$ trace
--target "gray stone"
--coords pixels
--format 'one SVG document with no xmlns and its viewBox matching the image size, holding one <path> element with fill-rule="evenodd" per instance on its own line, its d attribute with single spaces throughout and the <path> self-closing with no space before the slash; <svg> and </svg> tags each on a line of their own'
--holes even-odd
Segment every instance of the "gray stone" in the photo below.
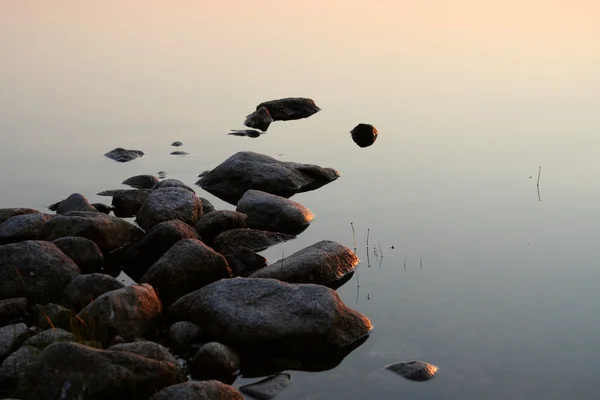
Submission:
<svg viewBox="0 0 600 400">
<path fill-rule="evenodd" d="M 150 189 L 159 182 L 158 178 L 152 175 L 137 175 L 127 179 L 122 182 L 122 184 L 130 186 L 139 189 Z"/>
<path fill-rule="evenodd" d="M 100 249 L 96 243 L 89 239 L 82 237 L 62 237 L 53 241 L 52 243 L 77 264 L 83 274 L 89 274 L 97 271 L 101 271 L 104 267 L 104 257 Z"/>
<path fill-rule="evenodd" d="M 244 130 L 230 130 L 232 131 L 227 134 L 230 135 L 238 136 L 242 137 L 246 136 L 252 138 L 257 138 L 264 133 L 260 131 L 252 129 L 246 129 Z"/>
<path fill-rule="evenodd" d="M 203 215 L 207 213 L 209 213 L 215 211 L 215 208 L 213 204 L 208 200 L 202 197 L 199 197 L 202 203 L 203 209 Z"/>
<path fill-rule="evenodd" d="M 227 255 L 226 259 L 234 276 L 247 277 L 258 270 L 267 266 L 267 259 L 251 250 L 246 248 L 241 248 L 236 251 Z"/>
<path fill-rule="evenodd" d="M 161 362 L 168 362 L 173 364 L 177 364 L 176 358 L 163 346 L 157 343 L 149 341 L 136 341 L 134 342 L 118 344 L 109 347 L 107 350 L 122 351 L 134 354 Z"/>
<path fill-rule="evenodd" d="M 27 314 L 27 298 L 13 298 L 2 300 L 0 300 L 0 326 L 2 326 L 18 321 L 22 320 Z"/>
<path fill-rule="evenodd" d="M 196 229 L 205 242 L 211 243 L 217 235 L 226 230 L 248 227 L 248 219 L 247 215 L 236 211 L 228 210 L 220 210 L 206 213 L 200 218 L 196 224 Z"/>
<path fill-rule="evenodd" d="M 92 203 L 92 206 L 99 212 L 106 214 L 111 214 L 109 213 L 113 210 L 112 207 L 103 203 Z"/>
<path fill-rule="evenodd" d="M 179 180 L 175 179 L 164 179 L 155 185 L 152 189 L 154 190 L 166 188 L 183 188 L 192 192 L 195 193 L 195 191 L 190 187 Z"/>
<path fill-rule="evenodd" d="M 73 342 L 77 340 L 74 334 L 63 329 L 59 328 L 50 328 L 39 333 L 31 337 L 25 341 L 25 345 L 34 347 L 42 350 L 44 349 L 53 343 L 60 342 Z"/>
<path fill-rule="evenodd" d="M 152 191 L 148 189 L 130 189 L 121 191 L 115 193 L 112 199 L 112 206 L 117 217 L 126 218 L 135 216 L 139 211 L 148 196 Z"/>
<path fill-rule="evenodd" d="M 162 222 L 176 219 L 193 226 L 202 215 L 202 204 L 198 197 L 193 193 L 183 188 L 173 187 L 156 189 L 152 191 L 140 209 L 137 215 L 136 221 L 143 229 L 147 230 Z"/>
<path fill-rule="evenodd" d="M 44 225 L 54 217 L 54 215 L 38 213 L 31 213 L 14 216 L 1 223 L 0 224 L 0 245 L 3 244 L 15 243 L 27 240 L 39 240 L 43 239 L 42 234 Z"/>
<path fill-rule="evenodd" d="M 243 248 L 246 248 L 256 252 L 262 251 L 273 245 L 285 242 L 289 240 L 295 239 L 295 236 L 282 233 L 272 232 L 244 228 L 246 229 L 234 229 L 225 231 L 219 234 L 213 241 L 212 246 L 215 250 L 224 255 L 227 256 Z"/>
<path fill-rule="evenodd" d="M 243 151 L 233 155 L 212 170 L 202 175 L 196 183 L 206 191 L 231 204 L 236 204 L 246 191 L 253 189 L 258 190 L 288 198 L 297 193 L 310 191 L 321 187 L 339 178 L 339 173 L 331 168 L 324 168 L 314 165 L 280 161 L 265 155 L 247 151 Z"/>
<path fill-rule="evenodd" d="M 29 335 L 29 331 L 26 324 L 22 323 L 17 324 L 9 325 L 0 328 L 0 363 L 9 355 L 21 346 L 22 343 L 26 340 Z"/>
<path fill-rule="evenodd" d="M 350 133 L 353 140 L 359 147 L 363 148 L 371 146 L 376 140 L 378 135 L 378 131 L 373 125 L 361 123 L 356 126 Z"/>
<path fill-rule="evenodd" d="M 182 146 L 184 144 L 180 141 L 176 141 L 172 143 L 171 146 L 178 147 Z"/>
<path fill-rule="evenodd" d="M 38 210 L 29 208 L 0 208 L 0 224 L 2 223 L 13 216 L 29 214 L 40 213 Z"/>
<path fill-rule="evenodd" d="M 40 241 L 25 241 L 18 243 L 0 246 L 0 299 L 24 297 L 33 304 L 51 302 L 58 299 L 64 288 L 71 280 L 80 274 L 78 266 L 52 243 Z"/>
<path fill-rule="evenodd" d="M 244 125 L 251 128 L 255 128 L 260 130 L 266 132 L 268 128 L 273 120 L 266 107 L 260 107 L 255 111 L 247 116 Z"/>
<path fill-rule="evenodd" d="M 200 347 L 190 364 L 190 371 L 192 376 L 200 380 L 205 380 L 214 379 L 222 381 L 230 381 L 240 367 L 240 358 L 233 348 L 217 342 L 209 342 Z"/>
<path fill-rule="evenodd" d="M 268 231 L 280 232 L 295 235 L 300 233 L 305 230 L 313 219 L 314 215 L 309 209 L 294 201 L 283 197 L 256 190 L 247 190 L 239 201 L 235 210 L 248 216 L 248 225 L 250 228 Z"/>
<path fill-rule="evenodd" d="M 320 108 L 315 104 L 314 100 L 307 98 L 284 98 L 260 103 L 257 107 L 257 111 L 262 107 L 266 108 L 274 121 L 281 121 L 294 120 L 306 118 L 320 111 Z"/>
<path fill-rule="evenodd" d="M 85 196 L 78 193 L 74 193 L 65 199 L 53 204 L 47 207 L 52 211 L 56 211 L 57 214 L 62 215 L 72 211 L 93 212 L 97 212 L 97 209 L 91 205 Z"/>
<path fill-rule="evenodd" d="M 258 400 L 269 400 L 274 398 L 285 388 L 291 383 L 291 374 L 283 373 L 265 379 L 258 382 L 240 387 L 240 392 L 247 394 Z"/>
<path fill-rule="evenodd" d="M 77 314 L 71 309 L 58 304 L 49 303 L 45 305 L 35 305 L 33 308 L 33 312 L 35 319 L 35 325 L 43 330 L 54 328 L 61 328 L 65 330 L 70 330 Z"/>
<path fill-rule="evenodd" d="M 409 361 L 394 364 L 386 366 L 386 370 L 387 369 L 400 375 L 407 379 L 415 381 L 425 381 L 430 379 L 434 377 L 438 370 L 438 367 L 428 363 L 421 361 Z"/>
<path fill-rule="evenodd" d="M 191 381 L 175 385 L 168 387 L 153 395 L 149 400 L 237 400 L 244 400 L 244 397 L 235 388 L 215 380 L 210 380 L 201 382 L 195 381 Z"/>
<path fill-rule="evenodd" d="M 109 158 L 118 162 L 128 162 L 143 156 L 145 152 L 138 150 L 130 150 L 118 147 L 112 150 L 112 151 L 105 153 L 105 156 Z"/>
<path fill-rule="evenodd" d="M 174 151 L 169 154 L 171 155 L 189 155 L 189 153 L 185 151 Z"/>
<path fill-rule="evenodd" d="M 40 353 L 40 350 L 31 346 L 22 346 L 5 359 L 0 366 L 0 391 L 2 390 L 10 392 L 16 388 L 20 380 L 25 373 L 27 367 L 37 359 Z"/>
<path fill-rule="evenodd" d="M 62 303 L 76 311 L 79 311 L 96 299 L 105 293 L 125 287 L 125 285 L 114 277 L 99 273 L 81 275 L 72 280 L 65 288 L 62 294 Z"/>
<path fill-rule="evenodd" d="M 174 245 L 154 264 L 150 268 L 141 279 L 139 283 L 148 283 L 155 288 L 165 307 L 184 295 L 220 279 L 231 277 L 231 272 L 224 256 L 216 252 L 197 239 L 182 239 Z"/>
<path fill-rule="evenodd" d="M 200 327 L 188 321 L 178 321 L 171 325 L 169 332 L 169 337 L 171 342 L 173 346 L 181 350 L 185 350 L 189 349 L 191 345 L 197 343 L 201 336 L 202 332 Z"/>
</svg>

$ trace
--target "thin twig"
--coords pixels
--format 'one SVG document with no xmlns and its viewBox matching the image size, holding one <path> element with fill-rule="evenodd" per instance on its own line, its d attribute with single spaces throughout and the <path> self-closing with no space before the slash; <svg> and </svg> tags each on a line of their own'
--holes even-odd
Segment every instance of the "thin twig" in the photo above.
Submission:
<svg viewBox="0 0 600 400">
<path fill-rule="evenodd" d="M 352 228 L 353 235 L 354 247 L 354 252 L 356 255 L 356 240 L 355 231 L 352 221 L 350 224 Z"/>
<path fill-rule="evenodd" d="M 540 165 L 539 169 L 537 183 L 538 188 L 539 186 L 540 177 L 541 173 L 541 168 L 542 168 Z"/>
<path fill-rule="evenodd" d="M 382 259 L 384 255 L 381 247 L 380 243 L 378 244 L 379 246 L 379 252 Z"/>
<path fill-rule="evenodd" d="M 368 227 L 368 231 L 366 241 L 366 246 L 368 250 L 369 244 L 370 228 L 369 229 Z"/>
</svg>

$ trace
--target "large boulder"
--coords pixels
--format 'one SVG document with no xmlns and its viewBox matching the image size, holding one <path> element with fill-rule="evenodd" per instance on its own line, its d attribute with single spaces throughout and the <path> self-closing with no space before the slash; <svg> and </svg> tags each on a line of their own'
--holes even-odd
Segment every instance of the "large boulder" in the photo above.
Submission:
<svg viewBox="0 0 600 400">
<path fill-rule="evenodd" d="M 22 343 L 26 340 L 29 334 L 28 326 L 23 323 L 8 325 L 0 328 L 0 363 L 9 355 L 20 347 Z"/>
<path fill-rule="evenodd" d="M 0 300 L 0 327 L 18 321 L 22 320 L 27 314 L 27 298 L 11 298 L 10 299 Z"/>
<path fill-rule="evenodd" d="M 42 400 L 75 399 L 87 400 L 98 399 L 146 399 L 162 389 L 186 380 L 179 367 L 171 363 L 160 362 L 144 357 L 121 351 L 102 350 L 75 343 L 55 343 L 44 350 L 39 357 L 26 371 L 20 382 L 15 395 L 22 400 Z"/>
<path fill-rule="evenodd" d="M 288 198 L 297 193 L 315 190 L 339 178 L 339 173 L 331 168 L 324 168 L 314 165 L 280 161 L 269 156 L 248 151 L 242 151 L 233 155 L 212 170 L 202 174 L 200 178 L 196 183 L 206 191 L 231 204 L 235 205 L 246 191 L 253 189 L 258 190 Z"/>
<path fill-rule="evenodd" d="M 202 215 L 202 203 L 198 197 L 192 192 L 186 189 L 178 187 L 166 188 L 156 189 L 151 192 L 140 209 L 137 215 L 136 221 L 143 229 L 147 230 L 162 222 L 176 219 L 193 226 Z"/>
<path fill-rule="evenodd" d="M 309 209 L 294 201 L 287 198 L 256 190 L 248 190 L 238 202 L 236 211 L 248 215 L 248 226 L 251 228 L 268 231 L 280 232 L 294 235 L 298 234 L 305 230 L 313 219 L 314 215 Z"/>
<path fill-rule="evenodd" d="M 100 271 L 104 268 L 104 257 L 98 245 L 91 240 L 83 237 L 62 237 L 52 241 L 62 252 L 73 260 L 79 267 L 83 274 L 88 274 Z"/>
<path fill-rule="evenodd" d="M 0 224 L 0 245 L 19 242 L 27 240 L 38 240 L 42 239 L 42 233 L 44 225 L 54 217 L 54 215 L 38 213 L 31 213 L 14 216 L 1 223 Z"/>
<path fill-rule="evenodd" d="M 29 214 L 40 213 L 38 210 L 29 208 L 0 208 L 0 224 L 2 223 L 13 216 Z"/>
<path fill-rule="evenodd" d="M 13 391 L 17 387 L 18 383 L 24 374 L 28 366 L 36 360 L 40 354 L 40 350 L 31 346 L 22 346 L 3 361 L 0 366 L 0 392 L 4 391 L 9 392 Z"/>
<path fill-rule="evenodd" d="M 244 228 L 242 229 L 233 229 L 222 232 L 213 241 L 212 246 L 215 250 L 224 255 L 227 256 L 244 248 L 257 252 L 262 251 L 273 245 L 285 242 L 289 240 L 295 239 L 295 236 L 281 233 L 257 230 L 253 229 Z"/>
<path fill-rule="evenodd" d="M 194 189 L 185 184 L 181 181 L 176 179 L 164 179 L 159 182 L 152 187 L 152 190 L 154 190 L 166 188 L 183 188 L 192 192 L 195 193 Z"/>
<path fill-rule="evenodd" d="M 78 315 L 78 320 L 82 321 L 77 327 L 82 337 L 100 341 L 104 343 L 109 342 L 114 336 L 119 335 L 127 341 L 132 341 L 151 333 L 159 323 L 162 315 L 162 305 L 153 288 L 147 284 L 134 285 L 104 293 L 82 310 Z"/>
<path fill-rule="evenodd" d="M 142 236 L 144 232 L 138 227 L 120 218 L 113 216 L 97 212 L 93 213 L 87 212 L 71 212 L 66 215 L 57 216 L 44 225 L 44 235 L 49 241 L 53 241 L 59 238 L 66 237 L 83 237 L 93 241 L 104 251 L 111 251 L 131 242 L 137 238 Z"/>
<path fill-rule="evenodd" d="M 148 189 L 130 189 L 128 190 L 122 190 L 114 193 L 112 200 L 113 211 L 117 217 L 126 218 L 135 216 L 139 211 L 151 191 Z"/>
<path fill-rule="evenodd" d="M 318 242 L 253 273 L 250 278 L 270 278 L 279 280 L 290 283 L 311 283 L 327 285 L 337 281 L 352 271 L 359 262 L 359 260 L 353 251 L 347 247 L 337 242 L 325 240 Z"/>
<path fill-rule="evenodd" d="M 67 284 L 80 273 L 78 266 L 52 243 L 40 241 L 25 241 L 18 243 L 0 246 L 0 299 L 6 299 L 18 297 L 25 297 L 33 304 L 51 302 L 60 298 L 60 295 Z"/>
<path fill-rule="evenodd" d="M 66 306 L 78 312 L 96 299 L 105 293 L 126 287 L 125 285 L 114 277 L 99 273 L 94 273 L 79 276 L 72 280 L 65 288 L 62 294 L 62 303 Z"/>
<path fill-rule="evenodd" d="M 294 120 L 306 118 L 320 111 L 320 108 L 315 104 L 314 100 L 307 98 L 285 98 L 281 99 L 273 100 L 261 103 L 257 106 L 257 110 L 259 110 L 263 107 L 267 109 L 270 115 L 274 121 L 281 121 Z"/>
<path fill-rule="evenodd" d="M 161 362 L 168 362 L 173 364 L 177 364 L 176 358 L 163 346 L 161 344 L 150 341 L 136 341 L 134 342 L 117 344 L 109 347 L 107 350 L 124 351 Z"/>
<path fill-rule="evenodd" d="M 155 288 L 165 307 L 184 295 L 220 279 L 231 277 L 231 272 L 224 256 L 216 252 L 197 239 L 183 239 L 171 247 L 141 278 L 140 283 L 148 283 Z"/>
<path fill-rule="evenodd" d="M 91 212 L 97 212 L 96 208 L 90 204 L 86 197 L 78 193 L 74 193 L 65 199 L 53 204 L 48 207 L 49 210 L 54 211 L 58 214 L 65 214 L 72 211 Z"/>
<path fill-rule="evenodd" d="M 190 381 L 168 387 L 153 395 L 149 400 L 173 400 L 177 399 L 186 400 L 244 400 L 244 397 L 233 387 L 215 380 L 209 380 L 205 381 Z"/>
<path fill-rule="evenodd" d="M 271 279 L 232 278 L 227 280 L 220 280 L 181 298 L 170 307 L 169 314 L 173 320 L 185 320 L 201 325 L 207 338 L 239 349 L 281 356 L 300 357 L 321 357 L 342 352 L 366 337 L 371 330 L 371 323 L 366 317 L 344 305 L 336 292 L 324 286 L 308 284 L 289 284 Z"/>
<path fill-rule="evenodd" d="M 196 225 L 196 229 L 204 241 L 208 243 L 211 243 L 217 235 L 224 231 L 228 230 L 248 227 L 248 219 L 247 215 L 236 211 L 228 210 L 219 210 L 204 214 L 198 221 Z"/>
</svg>

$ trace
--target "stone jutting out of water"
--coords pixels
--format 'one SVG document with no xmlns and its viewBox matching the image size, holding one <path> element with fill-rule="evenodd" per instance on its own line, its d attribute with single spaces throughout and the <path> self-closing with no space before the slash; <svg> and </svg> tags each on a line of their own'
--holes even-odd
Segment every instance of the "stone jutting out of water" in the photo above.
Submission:
<svg viewBox="0 0 600 400">
<path fill-rule="evenodd" d="M 226 256 L 239 250 L 242 248 L 246 248 L 256 252 L 262 251 L 273 245 L 285 242 L 296 238 L 296 236 L 275 232 L 256 230 L 254 229 L 243 228 L 227 230 L 219 234 L 212 242 L 212 247 L 217 251 Z"/>
<path fill-rule="evenodd" d="M 93 212 L 97 212 L 97 209 L 91 205 L 87 198 L 81 194 L 77 193 L 74 193 L 65 199 L 53 204 L 49 205 L 48 209 L 52 211 L 56 211 L 57 214 L 62 215 L 72 211 Z"/>
<path fill-rule="evenodd" d="M 152 175 L 146 175 L 139 175 L 133 176 L 123 181 L 122 184 L 130 186 L 137 189 L 150 189 L 159 182 L 158 178 Z"/>
<path fill-rule="evenodd" d="M 128 162 L 140 157 L 144 156 L 144 152 L 139 150 L 130 150 L 118 147 L 104 154 L 107 157 L 111 159 L 121 163 Z"/>
<path fill-rule="evenodd" d="M 178 187 L 167 187 L 153 190 L 148 196 L 137 214 L 136 223 L 146 231 L 159 223 L 177 219 L 192 226 L 194 226 L 203 213 L 201 200 L 193 193 L 184 188 Z"/>
<path fill-rule="evenodd" d="M 291 97 L 275 100 L 273 100 L 261 103 L 257 106 L 257 110 L 263 107 L 266 108 L 274 121 L 281 121 L 294 120 L 306 118 L 320 111 L 320 108 L 315 104 L 314 100 L 307 98 L 295 98 Z"/>
<path fill-rule="evenodd" d="M 402 362 L 386 366 L 386 370 L 387 369 L 394 372 L 402 376 L 407 379 L 415 381 L 425 381 L 430 379 L 434 377 L 438 370 L 438 367 L 428 363 L 421 361 L 409 361 L 407 362 Z"/>
<path fill-rule="evenodd" d="M 252 138 L 256 138 L 260 137 L 263 133 L 263 132 L 257 130 L 251 129 L 247 129 L 245 130 L 230 130 L 232 131 L 227 134 L 230 135 L 243 137 L 246 136 Z"/>
<path fill-rule="evenodd" d="M 216 236 L 225 231 L 233 229 L 246 228 L 248 227 L 248 219 L 247 215 L 236 211 L 228 210 L 218 210 L 204 214 L 198 221 L 195 227 L 204 242 L 210 244 Z"/>
<path fill-rule="evenodd" d="M 353 140 L 359 147 L 363 148 L 371 146 L 376 140 L 378 135 L 378 131 L 373 125 L 361 123 L 354 128 L 350 133 Z"/>
<path fill-rule="evenodd" d="M 260 107 L 255 111 L 247 116 L 244 125 L 250 128 L 254 128 L 266 132 L 269 126 L 273 120 L 266 107 Z"/>
<path fill-rule="evenodd" d="M 176 141 L 172 143 L 171 146 L 178 147 L 182 146 L 184 144 L 180 141 Z"/>
<path fill-rule="evenodd" d="M 185 151 L 174 151 L 169 154 L 171 155 L 181 155 L 179 156 L 189 155 L 189 153 Z"/>
<path fill-rule="evenodd" d="M 274 398 L 291 383 L 291 375 L 286 373 L 282 373 L 262 380 L 258 382 L 240 387 L 240 391 L 245 394 L 247 394 L 258 400 L 270 400 Z"/>
</svg>

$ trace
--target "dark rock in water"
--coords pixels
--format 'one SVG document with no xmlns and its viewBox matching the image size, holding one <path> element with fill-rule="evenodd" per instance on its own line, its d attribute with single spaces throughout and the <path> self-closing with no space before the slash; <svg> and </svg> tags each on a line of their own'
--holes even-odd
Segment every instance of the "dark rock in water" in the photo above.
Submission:
<svg viewBox="0 0 600 400">
<path fill-rule="evenodd" d="M 45 224 L 42 235 L 51 241 L 64 237 L 84 237 L 94 242 L 104 251 L 111 251 L 125 245 L 142 236 L 144 232 L 138 227 L 120 218 L 113 216 L 100 213 L 70 213 L 66 215 L 57 216 Z"/>
<path fill-rule="evenodd" d="M 117 217 L 126 218 L 135 216 L 139 211 L 148 196 L 152 192 L 148 189 L 134 189 L 130 190 L 125 190 L 114 194 L 112 201 L 114 212 Z"/>
<path fill-rule="evenodd" d="M 168 387 L 153 395 L 149 400 L 209 400 L 244 400 L 244 397 L 233 387 L 215 380 L 208 380 L 206 381 L 191 381 L 175 385 Z"/>
<path fill-rule="evenodd" d="M 226 258 L 232 272 L 236 276 L 247 277 L 256 271 L 267 266 L 267 259 L 251 250 L 246 248 L 241 248 L 234 252 L 229 254 L 228 254 Z"/>
<path fill-rule="evenodd" d="M 251 275 L 251 278 L 270 278 L 292 283 L 305 283 L 324 284 L 338 280 L 353 270 L 359 262 L 359 260 L 353 251 L 342 244 L 332 241 L 320 241 L 289 256 L 275 262 L 267 267 L 260 270 Z"/>
<path fill-rule="evenodd" d="M 109 342 L 116 335 L 120 335 L 127 341 L 132 341 L 145 335 L 155 329 L 162 315 L 162 305 L 154 289 L 148 284 L 134 285 L 104 293 L 82 310 L 78 315 L 78 319 L 84 322 L 79 327 L 83 337 L 91 338 Z"/>
<path fill-rule="evenodd" d="M 136 342 L 124 343 L 111 346 L 106 350 L 121 351 L 127 352 L 151 359 L 161 362 L 168 362 L 173 364 L 177 364 L 177 360 L 175 358 L 165 347 L 157 343 L 149 341 L 134 341 Z"/>
<path fill-rule="evenodd" d="M 7 357 L 0 366 L 0 391 L 12 392 L 16 388 L 20 380 L 25 373 L 27 367 L 37 359 L 40 353 L 40 350 L 31 346 L 23 346 Z"/>
<path fill-rule="evenodd" d="M 74 193 L 67 198 L 58 202 L 48 206 L 48 209 L 52 211 L 56 211 L 57 214 L 62 215 L 72 211 L 97 212 L 98 210 L 94 207 L 89 202 L 86 197 L 78 193 Z"/>
<path fill-rule="evenodd" d="M 438 370 L 438 367 L 428 363 L 421 361 L 410 361 L 408 362 L 403 362 L 386 366 L 386 370 L 387 369 L 396 373 L 402 376 L 407 379 L 415 381 L 425 381 L 430 379 L 434 377 Z"/>
<path fill-rule="evenodd" d="M 167 172 L 162 170 L 157 173 L 159 179 L 163 179 L 166 178 Z"/>
<path fill-rule="evenodd" d="M 190 226 L 178 220 L 172 220 L 157 224 L 147 232 L 142 238 L 114 251 L 107 257 L 108 263 L 123 267 L 126 274 L 134 280 L 138 281 L 147 270 L 164 254 L 176 243 L 183 239 L 199 239 L 198 233 Z"/>
<path fill-rule="evenodd" d="M 135 191 L 135 189 L 112 189 L 110 190 L 106 190 L 96 193 L 96 195 L 101 196 L 112 197 L 119 193 L 124 192 L 131 191 Z"/>
<path fill-rule="evenodd" d="M 337 354 L 351 347 L 356 342 L 367 336 L 371 329 L 371 322 L 360 313 L 347 307 L 341 300 L 336 292 L 324 286 L 308 284 L 288 284 L 272 279 L 231 278 L 218 281 L 181 298 L 170 307 L 169 314 L 173 320 L 185 320 L 202 325 L 208 340 L 214 340 L 233 347 L 239 351 L 257 351 L 263 354 L 306 358 L 315 357 L 325 357 L 330 354 Z"/>
<path fill-rule="evenodd" d="M 179 366 L 169 363 L 161 362 L 122 351 L 101 350 L 75 343 L 56 343 L 45 349 L 34 364 L 30 365 L 20 382 L 15 395 L 24 400 L 91 399 L 147 399 L 159 390 L 186 380 Z"/>
<path fill-rule="evenodd" d="M 40 211 L 34 209 L 28 208 L 0 208 L 0 224 L 12 217 L 19 215 L 32 214 L 36 213 L 40 213 Z"/>
<path fill-rule="evenodd" d="M 154 190 L 158 189 L 167 188 L 183 188 L 195 193 L 194 189 L 193 189 L 185 184 L 179 180 L 175 179 L 165 179 L 156 184 L 152 189 Z"/>
<path fill-rule="evenodd" d="M 234 229 L 225 231 L 219 234 L 213 241 L 212 246 L 218 252 L 226 256 L 237 251 L 242 248 L 246 248 L 256 252 L 262 251 L 273 245 L 297 238 L 295 236 L 281 233 L 242 228 L 243 229 Z"/>
<path fill-rule="evenodd" d="M 20 322 L 27 314 L 27 298 L 13 298 L 2 300 L 0 302 L 0 326 L 4 326 L 16 322 Z"/>
<path fill-rule="evenodd" d="M 236 153 L 212 170 L 202 175 L 196 183 L 206 191 L 231 204 L 236 205 L 245 192 L 252 189 L 261 191 L 288 198 L 297 193 L 310 191 L 321 187 L 339 178 L 339 173 L 331 168 L 324 168 L 314 165 L 280 161 L 268 156 L 248 151 Z"/>
<path fill-rule="evenodd" d="M 143 156 L 144 152 L 137 150 L 129 150 L 119 147 L 105 154 L 105 156 L 116 161 L 121 162 L 128 162 Z"/>
<path fill-rule="evenodd" d="M 163 303 L 166 307 L 181 297 L 206 285 L 223 278 L 231 278 L 231 272 L 224 257 L 197 239 L 183 239 L 175 244 L 157 261 L 150 268 L 140 280 L 140 283 L 148 283 L 154 287 Z"/>
<path fill-rule="evenodd" d="M 31 346 L 42 350 L 54 343 L 59 342 L 73 342 L 77 340 L 74 334 L 63 329 L 59 328 L 50 328 L 39 333 L 31 337 L 25 341 L 24 345 Z"/>
<path fill-rule="evenodd" d="M 254 112 L 248 115 L 245 120 L 244 125 L 250 128 L 254 128 L 266 132 L 268 128 L 273 120 L 266 107 L 260 107 Z"/>
<path fill-rule="evenodd" d="M 269 400 L 274 398 L 285 388 L 291 383 L 291 374 L 283 373 L 265 379 L 253 384 L 247 385 L 240 387 L 240 391 L 245 394 L 249 395 L 258 400 Z"/>
<path fill-rule="evenodd" d="M 100 296 L 113 290 L 124 288 L 124 284 L 113 277 L 103 274 L 97 273 L 92 274 L 81 275 L 72 280 L 65 288 L 62 295 L 62 303 L 66 306 L 78 312 Z"/>
<path fill-rule="evenodd" d="M 43 304 L 59 299 L 64 287 L 73 279 L 81 273 L 78 266 L 52 243 L 41 241 L 26 241 L 18 243 L 0 246 L 0 299 L 23 297 L 27 298 L 30 304 Z"/>
<path fill-rule="evenodd" d="M 197 352 L 190 364 L 190 371 L 193 377 L 202 380 L 214 379 L 226 382 L 233 382 L 235 373 L 239 369 L 241 364 L 239 355 L 230 347 L 217 342 L 210 342 L 203 345 Z"/>
<path fill-rule="evenodd" d="M 152 175 L 137 175 L 127 179 L 122 182 L 122 184 L 130 186 L 139 189 L 150 189 L 159 182 L 158 178 Z"/>
<path fill-rule="evenodd" d="M 200 218 L 196 224 L 196 229 L 206 243 L 211 243 L 218 234 L 227 230 L 248 227 L 247 219 L 248 220 L 247 215 L 231 210 L 220 210 L 206 213 Z"/>
<path fill-rule="evenodd" d="M 246 136 L 252 138 L 257 138 L 264 133 L 257 130 L 250 129 L 246 129 L 248 130 L 231 130 L 231 132 L 227 134 L 230 135 L 243 137 Z"/>
<path fill-rule="evenodd" d="M 49 303 L 42 306 L 38 304 L 33 307 L 33 312 L 35 325 L 43 330 L 54 328 L 61 328 L 65 330 L 70 330 L 73 322 L 77 314 L 71 309 L 58 304 Z"/>
<path fill-rule="evenodd" d="M 350 132 L 353 140 L 359 147 L 364 148 L 372 145 L 376 140 L 378 135 L 378 131 L 373 125 L 367 124 L 362 123 L 358 125 Z"/>
<path fill-rule="evenodd" d="M 213 204 L 208 200 L 202 197 L 199 197 L 202 203 L 203 211 L 203 215 L 207 213 L 209 213 L 215 211 L 215 208 Z"/>
<path fill-rule="evenodd" d="M 181 155 L 181 156 L 185 155 L 189 155 L 189 153 L 185 151 L 174 151 L 169 154 L 171 155 Z"/>
<path fill-rule="evenodd" d="M 268 231 L 280 232 L 295 235 L 300 233 L 305 230 L 313 219 L 314 215 L 309 209 L 294 201 L 287 198 L 256 190 L 247 190 L 237 204 L 236 211 L 246 214 L 248 217 L 248 225 L 250 228 Z"/>
<path fill-rule="evenodd" d="M 178 321 L 171 325 L 169 332 L 169 336 L 171 343 L 171 345 L 178 349 L 182 350 L 186 350 L 199 341 L 202 333 L 201 328 L 195 324 L 187 321 Z"/>
<path fill-rule="evenodd" d="M 92 203 L 92 206 L 99 212 L 106 214 L 110 214 L 111 210 L 112 212 L 112 207 L 108 205 L 101 203 Z"/>
<path fill-rule="evenodd" d="M 136 223 L 146 231 L 159 223 L 176 219 L 193 226 L 202 215 L 202 203 L 196 195 L 186 189 L 178 187 L 154 189 L 149 195 L 137 214 Z"/>
<path fill-rule="evenodd" d="M 296 120 L 306 118 L 320 111 L 320 108 L 315 104 L 314 100 L 307 98 L 285 98 L 281 99 L 264 102 L 257 106 L 257 111 L 262 107 L 266 108 L 274 121 L 279 121 Z"/>
<path fill-rule="evenodd" d="M 22 323 L 10 325 L 0 328 L 0 363 L 8 356 L 13 352 L 16 351 L 27 338 L 29 334 L 29 332 L 26 324 Z"/>
<path fill-rule="evenodd" d="M 176 141 L 172 143 L 171 146 L 178 147 L 182 146 L 184 144 L 180 141 Z"/>
<path fill-rule="evenodd" d="M 80 269 L 82 274 L 89 274 L 100 271 L 104 268 L 104 257 L 100 249 L 96 243 L 88 239 L 81 237 L 62 237 L 53 241 L 53 243 L 66 255 L 71 258 Z"/>
<path fill-rule="evenodd" d="M 38 213 L 34 213 L 30 214 L 25 214 L 14 216 L 1 223 L 0 224 L 0 245 L 3 244 L 15 243 L 27 240 L 38 240 L 43 239 L 42 234 L 44 225 L 54 217 L 54 215 Z"/>
</svg>

